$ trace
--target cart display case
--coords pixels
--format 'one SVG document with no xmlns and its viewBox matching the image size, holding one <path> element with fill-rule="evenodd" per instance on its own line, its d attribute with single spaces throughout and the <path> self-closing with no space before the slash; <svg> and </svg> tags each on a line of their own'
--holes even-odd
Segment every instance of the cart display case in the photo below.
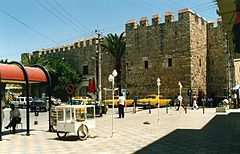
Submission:
<svg viewBox="0 0 240 154">
<path fill-rule="evenodd" d="M 80 140 L 86 140 L 89 135 L 90 135 L 89 130 L 94 128 L 96 127 L 95 120 L 95 106 L 93 105 L 65 105 L 63 106 L 56 106 L 55 111 L 56 109 L 57 117 L 57 136 L 61 139 L 62 139 L 69 133 L 76 133 Z"/>
</svg>

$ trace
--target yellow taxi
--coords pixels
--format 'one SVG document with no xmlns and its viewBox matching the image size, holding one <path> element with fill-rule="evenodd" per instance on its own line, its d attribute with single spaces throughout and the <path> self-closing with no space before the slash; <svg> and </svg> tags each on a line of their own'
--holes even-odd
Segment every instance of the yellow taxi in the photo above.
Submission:
<svg viewBox="0 0 240 154">
<path fill-rule="evenodd" d="M 167 99 L 163 96 L 161 95 L 157 96 L 159 95 L 148 95 L 143 98 L 141 99 L 138 99 L 136 105 L 139 106 L 143 106 L 145 108 L 149 106 L 152 107 L 158 107 L 158 97 L 159 99 L 159 106 L 166 106 L 170 104 L 171 103 L 171 99 Z"/>
<path fill-rule="evenodd" d="M 134 104 L 134 100 L 132 99 L 126 99 L 125 105 L 128 106 L 133 106 Z M 113 102 L 112 98 L 108 99 L 102 101 L 105 105 L 110 106 L 112 106 L 112 100 Z M 114 96 L 114 106 L 118 106 L 118 100 L 119 96 Z"/>
<path fill-rule="evenodd" d="M 95 109 L 96 115 L 98 115 L 102 116 L 102 114 L 106 114 L 108 109 L 109 108 L 105 105 L 104 104 L 104 103 L 96 101 L 96 100 L 86 97 L 82 97 L 76 96 L 77 97 L 72 97 L 72 99 L 67 102 L 70 105 L 95 105 Z"/>
</svg>

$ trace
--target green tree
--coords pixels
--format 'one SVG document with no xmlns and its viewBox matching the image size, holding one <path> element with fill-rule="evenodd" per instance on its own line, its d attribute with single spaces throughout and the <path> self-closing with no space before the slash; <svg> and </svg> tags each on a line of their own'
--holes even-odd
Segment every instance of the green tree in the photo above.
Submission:
<svg viewBox="0 0 240 154">
<path fill-rule="evenodd" d="M 102 46 L 103 46 L 104 51 L 111 53 L 112 55 L 115 59 L 115 68 L 118 73 L 118 76 L 116 78 L 116 84 L 121 90 L 121 60 L 122 56 L 125 52 L 126 48 L 126 40 L 123 31 L 119 36 L 116 34 L 109 34 L 105 37 L 104 38 Z"/>
<path fill-rule="evenodd" d="M 37 64 L 45 67 L 49 72 L 53 72 L 55 71 L 51 66 L 49 60 L 43 56 L 37 55 L 35 54 L 29 57 L 25 57 L 22 61 L 22 64 L 26 66 L 32 66 Z"/>
<path fill-rule="evenodd" d="M 76 87 L 78 87 L 79 83 L 81 80 L 81 75 L 67 62 L 63 60 L 51 60 L 50 64 L 51 66 L 55 71 L 50 73 L 52 80 L 52 95 L 63 100 L 66 100 L 67 98 L 67 94 L 65 88 L 66 90 L 66 85 L 71 83 L 72 84 Z"/>
</svg>

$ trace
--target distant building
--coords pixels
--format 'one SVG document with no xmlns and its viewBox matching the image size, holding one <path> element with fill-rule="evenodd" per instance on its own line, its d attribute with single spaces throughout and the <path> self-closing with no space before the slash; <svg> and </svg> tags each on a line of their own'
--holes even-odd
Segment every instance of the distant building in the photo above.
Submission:
<svg viewBox="0 0 240 154">
<path fill-rule="evenodd" d="M 240 79 L 236 79 L 239 75 L 240 70 L 236 70 L 235 66 L 239 67 L 239 61 L 232 61 L 232 57 L 228 51 L 228 46 L 223 24 L 219 18 L 216 28 L 213 22 L 207 22 L 205 19 L 188 9 L 179 10 L 177 22 L 172 13 L 168 11 L 165 15 L 165 21 L 162 23 L 160 15 L 153 15 L 151 26 L 147 17 L 141 18 L 139 25 L 134 19 L 127 22 L 125 30 L 126 34 L 126 52 L 122 59 L 122 87 L 128 89 L 129 95 L 134 96 L 153 94 L 157 94 L 157 77 L 161 79 L 160 93 L 168 97 L 175 97 L 179 91 L 178 81 L 183 85 L 182 93 L 184 98 L 188 98 L 187 92 L 190 88 L 193 93 L 200 94 L 204 93 L 208 96 L 213 97 L 221 97 L 227 95 L 231 90 L 236 81 L 240 83 Z M 27 56 L 34 54 L 42 55 L 61 59 L 63 58 L 72 64 L 83 75 L 83 79 L 81 83 L 80 95 L 85 95 L 86 93 L 89 79 L 96 78 L 97 63 L 96 59 L 97 55 L 96 50 L 97 42 L 96 37 L 82 41 L 78 41 L 71 45 L 41 50 L 30 53 L 26 53 L 22 54 L 22 59 Z M 107 78 L 114 68 L 114 60 L 112 56 L 106 52 L 102 52 L 102 88 L 111 86 Z"/>
</svg>

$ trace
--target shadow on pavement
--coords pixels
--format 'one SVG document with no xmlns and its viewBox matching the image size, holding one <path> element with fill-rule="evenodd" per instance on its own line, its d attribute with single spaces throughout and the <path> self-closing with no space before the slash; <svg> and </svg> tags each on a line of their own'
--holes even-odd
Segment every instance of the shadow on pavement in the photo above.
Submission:
<svg viewBox="0 0 240 154">
<path fill-rule="evenodd" d="M 14 134 L 12 130 L 3 131 L 2 134 L 2 136 L 6 135 L 15 134 L 26 132 L 28 131 L 25 129 L 20 129 L 16 130 L 16 131 Z M 30 135 L 34 135 L 32 134 L 31 133 L 33 131 L 37 131 L 34 129 L 30 129 L 30 134 Z M 27 134 L 22 134 L 23 136 Z"/>
<path fill-rule="evenodd" d="M 136 152 L 134 152 L 138 154 L 143 153 L 240 153 L 240 113 L 231 113 L 227 115 L 217 115 L 205 126 L 201 130 L 183 129 L 179 129 L 156 141 L 143 148 Z"/>
<path fill-rule="evenodd" d="M 13 131 L 11 130 L 6 130 L 8 131 L 3 131 L 2 134 L 2 136 L 6 135 L 13 134 Z M 16 130 L 16 133 L 15 134 L 19 133 L 26 132 L 26 129 L 20 129 Z"/>
</svg>

